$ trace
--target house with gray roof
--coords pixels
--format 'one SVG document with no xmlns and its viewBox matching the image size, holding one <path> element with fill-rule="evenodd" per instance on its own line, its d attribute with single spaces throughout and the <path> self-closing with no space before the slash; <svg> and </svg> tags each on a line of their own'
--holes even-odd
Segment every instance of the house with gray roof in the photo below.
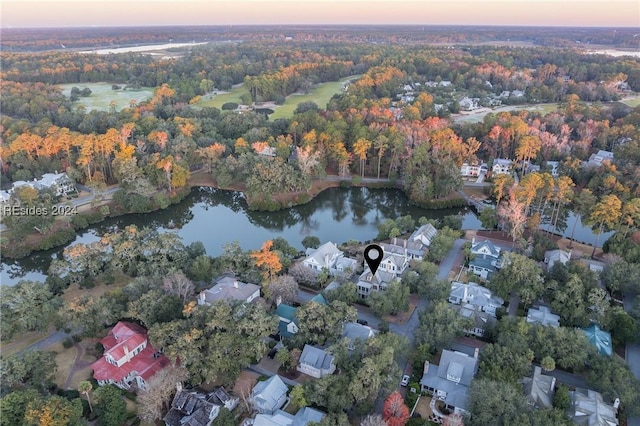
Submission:
<svg viewBox="0 0 640 426">
<path fill-rule="evenodd" d="M 499 158 L 494 160 L 492 167 L 492 172 L 494 175 L 503 174 L 511 174 L 513 166 L 513 161 L 509 159 L 501 159 Z"/>
<path fill-rule="evenodd" d="M 428 223 L 419 227 L 416 231 L 413 232 L 409 238 L 410 241 L 416 242 L 420 243 L 426 247 L 430 246 L 438 231 L 432 224 Z"/>
<path fill-rule="evenodd" d="M 328 353 L 323 349 L 307 344 L 304 347 L 297 368 L 298 371 L 316 378 L 320 378 L 332 374 L 336 368 L 334 361 L 334 356 Z"/>
<path fill-rule="evenodd" d="M 613 351 L 612 344 L 611 334 L 609 332 L 602 330 L 597 324 L 593 324 L 587 328 L 582 330 L 589 341 L 599 352 L 602 356 L 603 355 L 611 356 Z"/>
<path fill-rule="evenodd" d="M 556 263 L 560 263 L 564 265 L 570 261 L 571 257 L 571 251 L 566 251 L 557 249 L 553 250 L 545 251 L 544 256 L 544 261 L 547 266 L 547 271 L 551 270 Z"/>
<path fill-rule="evenodd" d="M 467 413 L 467 393 L 471 382 L 477 371 L 478 365 L 478 359 L 463 353 L 443 350 L 439 365 L 432 365 L 427 361 L 425 361 L 423 372 L 423 376 L 420 382 L 422 391 L 426 391 L 431 393 L 438 399 L 443 401 L 448 409 L 458 414 L 463 414 Z"/>
<path fill-rule="evenodd" d="M 261 414 L 257 414 L 253 422 L 253 426 L 306 426 L 310 423 L 319 423 L 324 418 L 326 414 L 310 407 L 301 407 L 295 415 L 290 414 L 282 410 L 278 410 L 273 415 Z"/>
<path fill-rule="evenodd" d="M 393 238 L 390 243 L 379 243 L 385 253 L 391 253 L 405 258 L 409 260 L 422 260 L 429 248 L 420 242 L 399 238 Z"/>
<path fill-rule="evenodd" d="M 171 408 L 163 419 L 166 426 L 210 426 L 218 415 L 222 407 L 226 408 L 231 411 L 238 405 L 239 398 L 230 396 L 223 388 L 217 388 L 210 392 L 206 392 L 197 390 L 184 390 L 181 385 L 178 385 L 178 389 L 172 401 Z"/>
<path fill-rule="evenodd" d="M 203 290 L 198 296 L 198 304 L 203 305 L 210 305 L 219 301 L 225 301 L 230 303 L 236 301 L 249 303 L 256 299 L 260 296 L 260 288 L 257 284 L 246 283 L 239 281 L 233 277 L 227 276 L 218 280 L 214 286 L 209 289 Z"/>
<path fill-rule="evenodd" d="M 405 253 L 401 254 L 385 251 L 383 249 L 383 257 L 378 269 L 379 270 L 399 276 L 404 272 L 409 265 L 409 259 Z"/>
<path fill-rule="evenodd" d="M 470 251 L 473 256 L 472 260 L 469 261 L 469 272 L 479 276 L 484 279 L 489 279 L 491 275 L 503 266 L 503 260 L 501 256 L 501 249 L 488 240 L 477 242 L 473 239 Z"/>
<path fill-rule="evenodd" d="M 470 320 L 472 324 L 470 328 L 464 329 L 465 333 L 473 335 L 478 337 L 482 337 L 495 326 L 496 318 L 483 310 L 478 306 L 467 303 L 462 305 L 456 305 L 454 308 L 461 316 Z"/>
<path fill-rule="evenodd" d="M 567 415 L 575 424 L 589 426 L 617 426 L 619 422 L 616 416 L 619 403 L 617 398 L 612 406 L 604 402 L 602 395 L 598 392 L 588 389 L 576 388 L 575 391 L 569 391 L 570 401 L 570 405 L 567 411 Z"/>
<path fill-rule="evenodd" d="M 363 343 L 370 338 L 375 337 L 375 331 L 371 327 L 354 322 L 348 322 L 343 325 L 342 337 L 347 340 L 347 346 L 349 350 L 354 350 L 359 343 Z"/>
<path fill-rule="evenodd" d="M 596 168 L 600 167 L 603 163 L 603 162 L 607 161 L 612 163 L 614 159 L 614 154 L 610 151 L 600 150 L 596 153 L 591 155 L 586 163 L 586 166 Z"/>
<path fill-rule="evenodd" d="M 478 284 L 473 282 L 467 283 L 463 283 L 455 281 L 451 283 L 451 289 L 448 301 L 453 304 L 459 304 L 464 305 L 469 304 L 477 307 L 483 312 L 485 312 L 495 317 L 496 313 L 496 310 L 504 304 L 504 300 L 501 298 L 492 294 L 491 290 Z"/>
<path fill-rule="evenodd" d="M 357 260 L 345 257 L 343 252 L 332 242 L 328 242 L 315 249 L 309 248 L 306 252 L 306 257 L 301 264 L 317 272 L 327 269 L 331 275 L 353 272 L 357 269 Z"/>
<path fill-rule="evenodd" d="M 523 386 L 524 395 L 528 403 L 536 408 L 552 408 L 556 380 L 554 376 L 543 375 L 541 367 L 535 365 L 532 377 L 525 377 L 519 381 Z"/>
<path fill-rule="evenodd" d="M 398 278 L 395 274 L 383 271 L 379 268 L 374 275 L 368 267 L 360 276 L 357 285 L 357 293 L 362 298 L 368 297 L 372 292 L 385 291 L 388 285 Z"/>
<path fill-rule="evenodd" d="M 273 414 L 277 411 L 282 408 L 286 401 L 287 397 L 288 387 L 277 374 L 264 381 L 258 382 L 254 387 L 251 394 L 250 399 L 254 409 L 261 414 Z"/>
<path fill-rule="evenodd" d="M 549 307 L 545 306 L 540 306 L 537 308 L 529 308 L 526 319 L 527 322 L 533 324 L 539 324 L 544 326 L 559 327 L 560 316 L 552 313 Z"/>
</svg>

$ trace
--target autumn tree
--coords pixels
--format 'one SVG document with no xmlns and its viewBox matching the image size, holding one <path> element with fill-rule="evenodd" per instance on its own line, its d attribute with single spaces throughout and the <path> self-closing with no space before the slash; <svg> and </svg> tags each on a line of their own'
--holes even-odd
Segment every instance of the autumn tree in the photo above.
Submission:
<svg viewBox="0 0 640 426">
<path fill-rule="evenodd" d="M 279 300 L 283 303 L 291 303 L 295 301 L 298 290 L 298 284 L 294 278 L 290 275 L 282 275 L 273 280 L 266 283 L 264 290 L 266 298 L 272 302 L 276 302 Z"/>
<path fill-rule="evenodd" d="M 404 400 L 401 394 L 397 391 L 395 391 L 385 400 L 383 408 L 383 417 L 388 426 L 404 426 L 408 421 L 410 417 L 409 408 L 404 404 Z"/>
<path fill-rule="evenodd" d="M 186 303 L 187 299 L 193 295 L 195 288 L 195 286 L 192 281 L 187 278 L 180 270 L 167 276 L 163 280 L 163 288 L 167 293 L 175 295 L 181 298 L 183 303 Z"/>
<path fill-rule="evenodd" d="M 253 260 L 255 264 L 262 272 L 263 279 L 267 282 L 270 282 L 282 268 L 279 258 L 276 252 L 272 251 L 273 241 L 268 239 L 262 246 L 260 250 L 251 252 L 250 256 Z"/>
<path fill-rule="evenodd" d="M 592 257 L 594 256 L 600 236 L 605 229 L 612 230 L 616 228 L 622 214 L 622 202 L 616 195 L 610 194 L 612 195 L 604 195 L 599 202 L 594 205 L 588 219 L 588 222 L 593 225 L 597 238 L 592 251 Z"/>
<path fill-rule="evenodd" d="M 508 224 L 509 234 L 512 238 L 513 244 L 522 237 L 527 219 L 524 203 L 518 200 L 516 196 L 516 191 L 512 190 L 510 193 L 508 201 L 503 201 L 498 207 L 497 214 L 502 223 Z"/>
<path fill-rule="evenodd" d="M 138 405 L 137 408 L 139 417 L 145 421 L 152 422 L 162 418 L 163 414 L 170 408 L 172 395 L 176 392 L 176 384 L 187 380 L 189 376 L 187 371 L 182 367 L 170 365 L 157 372 L 149 379 L 147 389 L 138 393 L 136 401 Z"/>
<path fill-rule="evenodd" d="M 60 396 L 55 395 L 46 398 L 42 398 L 30 403 L 25 413 L 25 420 L 27 424 L 38 426 L 78 426 L 82 424 L 81 420 L 83 411 L 80 399 L 69 400 Z"/>
<path fill-rule="evenodd" d="M 360 426 L 388 426 L 387 422 L 385 421 L 381 415 L 377 414 L 371 414 L 362 419 L 360 423 Z"/>
<path fill-rule="evenodd" d="M 364 138 L 359 138 L 354 144 L 353 149 L 354 153 L 358 157 L 360 161 L 360 165 L 361 177 L 365 178 L 364 177 L 364 169 L 367 157 L 368 150 L 373 146 L 371 141 Z"/>
</svg>

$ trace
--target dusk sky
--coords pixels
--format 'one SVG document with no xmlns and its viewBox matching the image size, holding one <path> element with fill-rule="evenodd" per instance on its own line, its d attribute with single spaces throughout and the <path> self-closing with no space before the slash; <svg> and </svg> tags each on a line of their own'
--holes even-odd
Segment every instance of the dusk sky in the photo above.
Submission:
<svg viewBox="0 0 640 426">
<path fill-rule="evenodd" d="M 0 8 L 2 27 L 69 27 L 104 26 L 192 25 L 290 24 L 422 24 L 572 26 L 599 26 L 640 27 L 640 0 L 593 1 L 585 0 L 422 0 L 377 1 L 361 0 L 175 0 L 66 0 L 2 0 Z"/>
</svg>

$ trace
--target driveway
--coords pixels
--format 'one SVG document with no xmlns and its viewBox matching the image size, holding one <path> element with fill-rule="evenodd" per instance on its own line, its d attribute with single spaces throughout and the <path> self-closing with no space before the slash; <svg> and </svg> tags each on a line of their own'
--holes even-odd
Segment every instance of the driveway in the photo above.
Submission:
<svg viewBox="0 0 640 426">
<path fill-rule="evenodd" d="M 630 369 L 636 378 L 640 379 L 640 342 L 627 344 L 625 353 L 627 362 Z M 630 311 L 632 307 L 633 299 L 630 295 L 626 295 L 624 299 L 624 308 L 626 312 Z M 640 426 L 640 416 L 636 417 L 630 418 L 628 420 L 628 426 Z"/>
</svg>

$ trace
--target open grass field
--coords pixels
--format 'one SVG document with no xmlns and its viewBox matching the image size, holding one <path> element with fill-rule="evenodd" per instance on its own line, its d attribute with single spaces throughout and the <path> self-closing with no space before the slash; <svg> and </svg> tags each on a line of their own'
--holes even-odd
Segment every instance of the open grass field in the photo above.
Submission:
<svg viewBox="0 0 640 426">
<path fill-rule="evenodd" d="M 313 101 L 322 109 L 326 108 L 327 104 L 333 95 L 340 93 L 345 82 L 359 77 L 359 75 L 355 75 L 347 77 L 335 82 L 331 82 L 321 83 L 314 87 L 310 93 L 306 94 L 293 94 L 287 97 L 285 102 L 283 105 L 276 108 L 274 113 L 269 116 L 270 120 L 274 120 L 280 118 L 286 118 L 292 116 L 294 111 L 300 103 L 305 102 Z"/>
<path fill-rule="evenodd" d="M 222 105 L 228 102 L 234 102 L 240 104 L 241 102 L 240 97 L 245 94 L 248 94 L 248 90 L 241 85 L 236 87 L 235 87 L 229 92 L 224 92 L 216 94 L 203 96 L 201 100 L 196 105 L 200 107 L 213 107 L 221 109 Z"/>
<path fill-rule="evenodd" d="M 621 102 L 631 107 L 635 107 L 640 105 L 640 96 L 636 97 L 624 99 Z"/>
<path fill-rule="evenodd" d="M 46 349 L 46 350 L 56 352 L 56 357 L 55 357 L 57 368 L 55 372 L 55 377 L 54 381 L 59 387 L 63 387 L 70 373 L 75 361 L 78 352 L 76 347 L 64 348 L 62 343 L 58 343 Z"/>
<path fill-rule="evenodd" d="M 516 110 L 516 111 L 523 110 L 536 111 L 544 115 L 556 110 L 558 107 L 559 103 L 544 103 L 540 104 L 516 105 L 498 107 L 494 109 L 482 108 L 475 112 L 461 114 L 454 117 L 454 121 L 461 123 L 475 123 L 482 122 L 485 116 L 490 113 L 498 114 L 500 112 Z"/>
<path fill-rule="evenodd" d="M 70 96 L 71 90 L 74 86 L 80 89 L 89 88 L 92 92 L 89 97 L 80 97 L 78 101 L 73 104 L 76 106 L 84 106 L 87 112 L 95 110 L 102 111 L 108 111 L 110 107 L 111 102 L 115 100 L 116 110 L 120 110 L 125 107 L 128 107 L 131 100 L 135 100 L 138 103 L 151 98 L 153 94 L 153 88 L 144 88 L 137 90 L 112 90 L 112 83 L 74 83 L 72 84 L 65 84 L 59 85 L 66 96 Z"/>
</svg>

